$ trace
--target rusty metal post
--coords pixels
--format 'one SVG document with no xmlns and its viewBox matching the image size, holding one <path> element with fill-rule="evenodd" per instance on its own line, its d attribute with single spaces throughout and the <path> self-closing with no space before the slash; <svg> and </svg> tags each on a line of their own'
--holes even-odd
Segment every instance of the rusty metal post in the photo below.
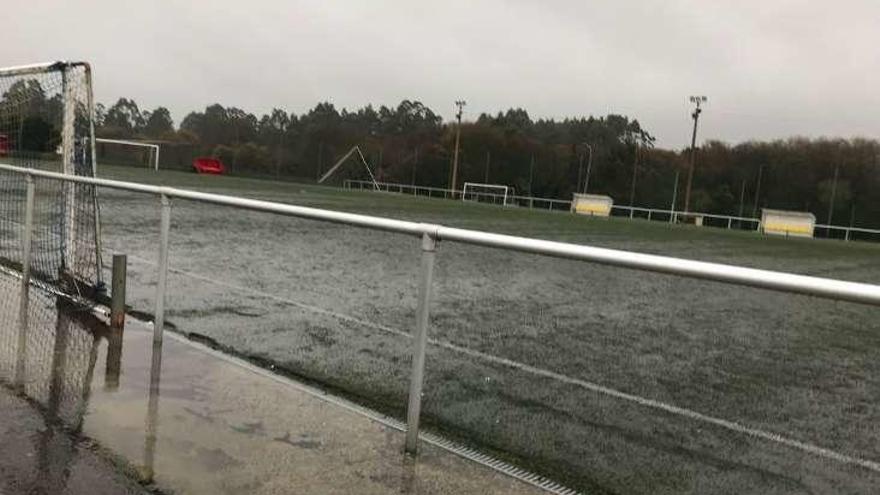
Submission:
<svg viewBox="0 0 880 495">
<path fill-rule="evenodd" d="M 127 267 L 127 256 L 124 254 L 114 254 L 112 260 L 111 297 L 111 309 L 110 324 L 112 328 L 123 330 L 124 328 L 126 291 Z"/>
<path fill-rule="evenodd" d="M 108 345 L 105 372 L 105 389 L 110 391 L 118 390 L 120 379 L 125 311 L 127 268 L 127 256 L 123 254 L 114 254 L 112 261 L 110 327 L 108 337 Z"/>
</svg>

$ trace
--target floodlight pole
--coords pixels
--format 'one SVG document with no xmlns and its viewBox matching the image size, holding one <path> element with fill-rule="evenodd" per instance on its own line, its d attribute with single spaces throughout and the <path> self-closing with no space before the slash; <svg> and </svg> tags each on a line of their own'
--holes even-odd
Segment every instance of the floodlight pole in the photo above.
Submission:
<svg viewBox="0 0 880 495">
<path fill-rule="evenodd" d="M 757 212 L 758 208 L 760 191 L 761 185 L 762 175 L 764 164 L 760 164 L 756 184 L 756 188 L 755 197 L 752 215 L 753 219 L 757 217 Z"/>
<path fill-rule="evenodd" d="M 487 149 L 486 156 L 486 163 L 485 174 L 484 183 L 489 183 L 489 172 L 491 160 L 491 152 Z"/>
<path fill-rule="evenodd" d="M 637 168 L 639 160 L 640 154 L 640 146 L 637 140 L 636 145 L 635 154 L 632 177 L 631 181 L 630 202 L 630 211 L 631 217 L 633 212 L 632 208 L 634 205 L 634 199 L 636 188 L 636 184 Z"/>
<path fill-rule="evenodd" d="M 840 160 L 838 159 L 835 166 L 830 199 L 829 203 L 829 207 L 827 220 L 827 224 L 830 225 L 832 224 L 833 213 L 837 187 L 838 181 L 840 164 Z"/>
<path fill-rule="evenodd" d="M 695 148 L 698 124 L 699 117 L 702 111 L 701 104 L 707 101 L 707 96 L 690 96 L 690 101 L 695 104 L 695 108 L 691 116 L 694 121 L 690 154 L 690 160 L 685 195 L 684 211 L 686 215 L 690 210 L 690 201 L 696 154 L 695 153 Z"/>
<path fill-rule="evenodd" d="M 461 122 L 463 108 L 467 103 L 463 100 L 457 100 L 455 103 L 458 109 L 456 116 L 457 121 L 453 165 L 452 176 L 450 188 L 454 200 L 457 184 L 457 177 L 459 158 Z"/>
<path fill-rule="evenodd" d="M 586 173 L 586 177 L 584 182 L 583 187 L 582 193 L 587 193 L 590 178 L 592 161 L 593 157 L 593 149 L 591 145 L 585 142 L 581 144 L 589 151 L 589 156 Z M 583 168 L 583 152 L 580 155 L 580 164 L 579 169 L 578 182 L 576 188 L 580 188 L 581 173 Z"/>
<path fill-rule="evenodd" d="M 676 216 L 675 211 L 678 189 L 680 171 L 676 169 L 675 175 L 674 184 L 671 203 L 670 206 L 670 216 L 669 223 L 675 223 Z"/>
<path fill-rule="evenodd" d="M 529 177 L 528 186 L 529 196 L 533 198 L 533 191 L 532 187 L 533 183 L 533 178 L 535 161 L 534 152 L 531 156 L 529 172 Z"/>
<path fill-rule="evenodd" d="M 412 171 L 411 186 L 415 187 L 416 176 L 416 172 L 418 164 L 419 157 L 418 156 L 418 147 L 416 147 L 414 153 L 414 157 Z"/>
</svg>

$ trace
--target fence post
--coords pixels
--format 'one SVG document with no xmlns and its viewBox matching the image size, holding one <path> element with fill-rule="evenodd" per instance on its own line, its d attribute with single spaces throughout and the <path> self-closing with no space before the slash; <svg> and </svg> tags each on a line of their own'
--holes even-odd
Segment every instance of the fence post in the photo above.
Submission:
<svg viewBox="0 0 880 495">
<path fill-rule="evenodd" d="M 16 387 L 23 387 L 25 379 L 25 367 L 27 351 L 27 332 L 29 324 L 29 295 L 33 224 L 35 188 L 33 176 L 26 174 L 26 197 L 23 242 L 22 275 L 21 284 L 18 337 L 16 363 L 14 373 L 14 383 Z"/>
<path fill-rule="evenodd" d="M 124 254 L 114 254 L 112 258 L 111 291 L 111 310 L 110 323 L 111 327 L 122 330 L 124 328 L 126 289 L 127 256 Z"/>
<path fill-rule="evenodd" d="M 145 444 L 145 474 L 148 481 L 152 481 L 158 425 L 158 414 L 162 353 L 162 344 L 164 325 L 164 313 L 167 279 L 168 252 L 170 228 L 171 202 L 167 195 L 161 194 L 160 240 L 158 266 L 158 279 L 156 291 L 152 357 L 150 376 L 150 383 Z"/>
<path fill-rule="evenodd" d="M 118 389 L 120 382 L 120 378 L 125 314 L 127 259 L 126 254 L 114 254 L 112 259 L 110 328 L 108 334 L 108 343 L 105 370 L 105 390 L 114 391 Z"/>
<path fill-rule="evenodd" d="M 417 311 L 415 333 L 413 337 L 413 354 L 407 414 L 407 426 L 405 446 L 405 451 L 410 454 L 418 454 L 418 437 L 425 363 L 425 359 L 430 308 L 429 309 L 432 284 L 434 261 L 437 241 L 435 236 L 426 232 L 422 234 L 421 247 L 422 255 L 421 260 L 419 296 Z"/>
<path fill-rule="evenodd" d="M 729 231 L 732 227 L 732 222 L 733 218 L 731 216 L 729 219 L 728 217 L 728 223 L 727 228 Z"/>
</svg>

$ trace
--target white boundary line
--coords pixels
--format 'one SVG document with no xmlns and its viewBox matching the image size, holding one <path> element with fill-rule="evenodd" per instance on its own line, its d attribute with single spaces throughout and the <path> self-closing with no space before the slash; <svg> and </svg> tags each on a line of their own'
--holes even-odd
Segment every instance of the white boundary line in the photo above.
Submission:
<svg viewBox="0 0 880 495">
<path fill-rule="evenodd" d="M 435 346 L 466 355 L 579 387 L 597 393 L 637 404 L 641 406 L 662 411 L 706 423 L 741 434 L 787 446 L 817 456 L 843 463 L 857 466 L 880 473 L 880 463 L 873 461 L 845 454 L 813 444 L 789 438 L 779 434 L 754 428 L 732 421 L 714 417 L 688 409 L 613 389 L 599 384 L 568 376 L 501 357 L 466 348 L 447 342 L 429 338 L 428 342 Z M 411 338 L 409 333 L 395 328 L 359 319 L 352 316 L 244 287 L 210 278 L 206 276 L 168 266 L 170 272 L 185 276 L 223 287 L 249 293 L 376 329 L 399 336 Z M 130 254 L 129 258 L 150 265 L 156 266 L 154 262 Z"/>
</svg>

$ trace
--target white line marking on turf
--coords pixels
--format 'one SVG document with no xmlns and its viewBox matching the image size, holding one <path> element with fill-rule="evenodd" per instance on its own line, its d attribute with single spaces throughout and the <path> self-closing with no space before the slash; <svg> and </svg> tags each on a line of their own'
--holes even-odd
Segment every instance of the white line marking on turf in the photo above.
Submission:
<svg viewBox="0 0 880 495">
<path fill-rule="evenodd" d="M 428 342 L 435 346 L 470 356 L 583 388 L 593 392 L 628 401 L 646 407 L 685 417 L 717 426 L 732 431 L 783 445 L 846 464 L 856 465 L 872 471 L 880 473 L 880 463 L 844 454 L 812 444 L 788 438 L 778 434 L 746 426 L 736 422 L 718 418 L 656 400 L 645 398 L 579 379 L 501 357 L 466 348 L 447 342 L 429 338 Z M 253 289 L 221 281 L 195 273 L 168 266 L 170 272 L 196 279 L 216 285 L 249 293 L 376 329 L 396 335 L 411 338 L 409 333 L 391 327 L 359 319 L 351 316 Z M 155 262 L 129 254 L 129 258 L 155 267 Z"/>
</svg>

